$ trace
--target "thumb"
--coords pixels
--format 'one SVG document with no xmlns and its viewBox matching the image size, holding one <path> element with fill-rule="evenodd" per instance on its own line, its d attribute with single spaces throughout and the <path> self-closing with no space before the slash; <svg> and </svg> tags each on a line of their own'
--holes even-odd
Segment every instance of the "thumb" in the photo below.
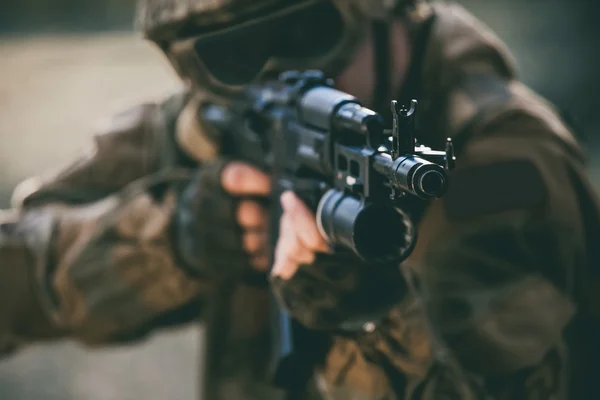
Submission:
<svg viewBox="0 0 600 400">
<path fill-rule="evenodd" d="M 213 160 L 217 157 L 220 151 L 220 133 L 216 128 L 205 121 L 201 118 L 199 110 L 202 104 L 202 96 L 194 96 L 188 103 L 177 118 L 175 135 L 176 141 L 180 149 L 187 155 L 196 161 L 201 163 Z"/>
</svg>

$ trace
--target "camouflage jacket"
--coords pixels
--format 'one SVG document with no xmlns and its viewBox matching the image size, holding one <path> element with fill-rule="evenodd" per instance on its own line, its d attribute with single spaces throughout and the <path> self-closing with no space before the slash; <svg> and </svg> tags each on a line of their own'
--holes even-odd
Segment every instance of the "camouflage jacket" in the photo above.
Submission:
<svg viewBox="0 0 600 400">
<path fill-rule="evenodd" d="M 412 291 L 379 325 L 352 338 L 336 336 L 323 364 L 315 372 L 315 387 L 327 399 L 480 399 L 550 399 L 579 398 L 596 356 L 591 326 L 593 282 L 587 270 L 598 257 L 591 242 L 598 231 L 598 202 L 585 175 L 585 165 L 574 138 L 550 106 L 518 81 L 509 54 L 493 34 L 459 6 L 439 4 L 432 8 L 435 17 L 420 70 L 424 125 L 430 146 L 441 146 L 447 136 L 455 139 L 460 150 L 451 190 L 444 198 L 429 205 L 420 223 L 420 239 L 414 253 L 403 267 Z M 26 181 L 16 190 L 13 209 L 0 215 L 0 344 L 5 353 L 31 342 L 71 336 L 93 346 L 139 339 L 159 327 L 189 322 L 200 314 L 207 324 L 206 399 L 251 399 L 280 398 L 278 392 L 262 384 L 268 347 L 267 292 L 236 282 L 220 283 L 190 279 L 178 266 L 172 248 L 171 218 L 176 195 L 168 183 L 186 178 L 180 167 L 193 167 L 194 152 L 182 153 L 176 139 L 197 129 L 194 96 L 184 92 L 160 104 L 145 104 L 118 115 L 95 139 L 91 151 L 58 172 Z"/>
</svg>

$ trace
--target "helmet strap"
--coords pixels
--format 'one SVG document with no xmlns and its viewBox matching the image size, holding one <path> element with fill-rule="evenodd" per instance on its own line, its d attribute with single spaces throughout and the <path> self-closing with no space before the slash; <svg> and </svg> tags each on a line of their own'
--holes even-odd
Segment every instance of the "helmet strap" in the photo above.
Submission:
<svg viewBox="0 0 600 400">
<path fill-rule="evenodd" d="M 392 59 L 390 49 L 391 44 L 390 29 L 390 22 L 383 20 L 374 20 L 372 23 L 372 34 L 374 50 L 374 55 L 373 59 L 375 76 L 375 84 L 373 88 L 372 99 L 374 110 L 385 112 L 388 108 L 385 104 L 389 97 L 391 77 L 391 65 Z"/>
<path fill-rule="evenodd" d="M 386 119 L 391 117 L 391 112 L 390 108 L 386 102 L 390 100 L 391 90 L 394 90 L 391 86 L 391 76 L 393 68 L 391 27 L 392 20 L 376 19 L 372 21 L 372 37 L 374 48 L 373 62 L 375 75 L 375 83 L 372 95 L 373 109 L 381 113 Z M 420 97 L 421 74 L 427 45 L 435 17 L 433 13 L 419 28 L 416 33 L 416 37 L 413 38 L 413 42 L 416 46 L 413 50 L 412 59 L 409 70 L 399 93 L 394 93 L 393 95 L 402 97 L 397 99 L 402 102 L 408 102 L 413 99 L 421 100 Z"/>
<path fill-rule="evenodd" d="M 424 64 L 429 41 L 436 18 L 436 14 L 432 13 L 416 30 L 412 38 L 413 47 L 412 50 L 410 66 L 399 92 L 395 94 L 398 98 L 399 103 L 409 104 L 411 100 L 415 99 L 420 102 L 420 107 L 427 106 L 423 103 L 426 99 L 422 98 L 423 72 Z M 417 116 L 417 129 L 420 129 L 420 124 L 421 120 Z M 421 115 L 424 113 L 418 113 Z"/>
</svg>

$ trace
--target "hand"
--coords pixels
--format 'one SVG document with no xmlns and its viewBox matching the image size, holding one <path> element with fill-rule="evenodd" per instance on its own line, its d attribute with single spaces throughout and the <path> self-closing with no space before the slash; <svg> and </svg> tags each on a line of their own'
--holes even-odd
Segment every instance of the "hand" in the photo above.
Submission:
<svg viewBox="0 0 600 400">
<path fill-rule="evenodd" d="M 285 192 L 281 198 L 281 203 L 283 210 L 283 214 L 280 221 L 280 226 L 279 239 L 276 247 L 274 264 L 271 273 L 272 276 L 277 276 L 288 281 L 296 272 L 301 264 L 313 264 L 317 252 L 326 253 L 329 251 L 327 243 L 320 233 L 317 226 L 315 216 L 301 200 L 292 192 Z"/>
<path fill-rule="evenodd" d="M 180 257 L 189 271 L 197 275 L 213 277 L 234 276 L 244 275 L 251 271 L 264 273 L 268 269 L 267 236 L 267 211 L 259 202 L 250 198 L 266 198 L 271 190 L 269 177 L 254 167 L 240 162 L 229 162 L 225 160 L 218 160 L 201 165 L 196 176 L 182 191 L 176 218 L 177 241 Z"/>
<path fill-rule="evenodd" d="M 304 325 L 314 329 L 338 329 L 342 323 L 361 321 L 369 321 L 385 312 L 403 297 L 405 290 L 405 283 L 398 265 L 377 265 L 363 261 L 350 251 L 333 253 L 317 228 L 315 216 L 301 200 L 291 192 L 285 192 L 280 199 L 284 211 L 280 224 L 280 234 L 276 248 L 274 264 L 271 273 L 271 281 L 274 292 L 283 308 Z"/>
<path fill-rule="evenodd" d="M 251 265 L 256 269 L 265 272 L 269 267 L 268 263 L 267 242 L 268 212 L 261 204 L 252 200 L 241 200 L 237 205 L 236 216 L 237 222 L 243 231 L 242 238 L 243 247 L 248 254 L 253 255 Z M 239 162 L 232 162 L 225 167 L 221 174 L 221 185 L 232 197 L 255 196 L 267 197 L 271 191 L 271 182 L 269 176 L 252 166 Z"/>
</svg>

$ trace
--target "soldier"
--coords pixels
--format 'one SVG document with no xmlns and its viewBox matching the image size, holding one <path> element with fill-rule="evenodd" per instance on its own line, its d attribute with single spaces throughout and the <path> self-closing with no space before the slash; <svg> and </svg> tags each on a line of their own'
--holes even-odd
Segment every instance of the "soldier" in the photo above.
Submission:
<svg viewBox="0 0 600 400">
<path fill-rule="evenodd" d="M 460 6 L 413 1 L 339 0 L 270 1 L 144 0 L 139 9 L 140 27 L 165 53 L 189 88 L 160 104 L 145 104 L 117 116 L 106 130 L 95 137 L 94 150 L 53 175 L 30 180 L 16 189 L 13 209 L 4 215 L 0 235 L 0 335 L 5 353 L 32 342 L 72 336 L 91 346 L 139 340 L 153 330 L 192 321 L 199 313 L 208 328 L 204 399 L 276 399 L 283 395 L 266 383 L 269 338 L 267 313 L 265 209 L 246 196 L 268 196 L 269 178 L 252 167 L 220 157 L 219 135 L 199 117 L 204 100 L 227 102 L 246 83 L 286 69 L 318 68 L 335 79 L 339 88 L 364 100 L 365 104 L 384 113 L 391 98 L 419 98 L 425 143 L 436 147 L 452 136 L 460 151 L 450 190 L 442 200 L 429 204 L 419 222 L 420 238 L 412 257 L 400 266 L 373 267 L 347 255 L 329 253 L 327 244 L 316 228 L 313 214 L 290 192 L 281 198 L 285 212 L 270 281 L 282 304 L 304 325 L 331 334 L 333 344 L 314 373 L 314 385 L 326 399 L 596 398 L 591 389 L 597 317 L 592 288 L 597 255 L 593 241 L 599 231 L 598 202 L 585 175 L 581 153 L 574 138 L 550 106 L 519 82 L 510 57 L 499 39 Z"/>
</svg>

